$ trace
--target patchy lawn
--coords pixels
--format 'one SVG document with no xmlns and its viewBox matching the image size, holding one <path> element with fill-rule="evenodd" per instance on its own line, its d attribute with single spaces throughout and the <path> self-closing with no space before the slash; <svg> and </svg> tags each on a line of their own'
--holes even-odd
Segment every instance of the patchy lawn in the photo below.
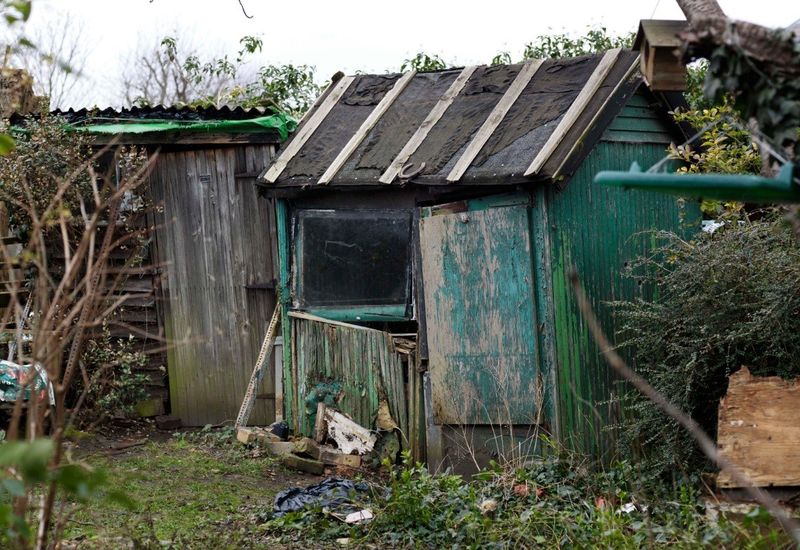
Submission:
<svg viewBox="0 0 800 550">
<path fill-rule="evenodd" d="M 623 462 L 594 473 L 574 457 L 550 456 L 509 468 L 496 467 L 468 480 L 447 473 L 433 476 L 406 456 L 405 463 L 372 483 L 370 491 L 357 497 L 356 508 L 367 507 L 375 513 L 375 519 L 364 525 L 345 525 L 342 510 L 305 509 L 276 518 L 270 514 L 276 492 L 292 486 L 307 486 L 323 479 L 288 471 L 258 448 L 247 448 L 234 441 L 231 429 L 170 435 L 151 432 L 122 439 L 135 445 L 123 448 L 119 439 L 102 442 L 92 439 L 80 444 L 75 453 L 92 466 L 105 470 L 116 488 L 122 488 L 134 502 L 132 509 L 97 503 L 76 510 L 66 530 L 66 548 L 196 548 L 219 550 L 230 548 L 315 548 L 324 547 L 419 548 L 427 547 L 458 548 L 640 548 L 644 546 L 682 548 L 790 548 L 792 543 L 763 512 L 753 508 L 736 514 L 708 515 L 706 499 L 695 484 L 674 486 L 643 478 L 638 468 Z"/>
<path fill-rule="evenodd" d="M 150 442 L 115 451 L 114 445 L 92 450 L 82 459 L 92 466 L 104 469 L 115 487 L 123 489 L 133 501 L 133 509 L 98 503 L 76 510 L 66 530 L 66 539 L 80 548 L 113 548 L 132 544 L 136 547 L 161 547 L 162 541 L 170 541 L 175 548 L 198 547 L 213 543 L 219 548 L 236 548 L 249 545 L 250 518 L 271 510 L 275 493 L 290 486 L 307 485 L 321 479 L 289 471 L 258 449 L 246 448 L 232 441 L 231 432 L 218 432 L 205 435 L 151 436 Z"/>
</svg>

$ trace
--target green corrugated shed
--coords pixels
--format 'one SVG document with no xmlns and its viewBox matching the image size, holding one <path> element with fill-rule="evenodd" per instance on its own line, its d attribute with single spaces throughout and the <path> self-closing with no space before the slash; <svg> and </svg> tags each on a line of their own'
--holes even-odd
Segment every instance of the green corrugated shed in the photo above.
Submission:
<svg viewBox="0 0 800 550">
<path fill-rule="evenodd" d="M 568 282 L 569 271 L 576 269 L 609 335 L 616 327 L 607 302 L 639 296 L 644 291 L 623 273 L 628 262 L 652 249 L 657 229 L 690 232 L 699 212 L 696 205 L 681 205 L 673 198 L 594 185 L 593 176 L 600 170 L 626 169 L 634 160 L 648 166 L 665 157 L 670 141 L 683 142 L 683 134 L 666 113 L 682 100 L 679 95 L 653 95 L 640 80 L 636 53 L 614 50 L 605 54 L 572 59 L 414 74 L 346 77 L 332 85 L 261 180 L 268 194 L 278 197 L 281 246 L 281 296 L 287 317 L 293 309 L 365 325 L 387 333 L 417 332 L 412 368 L 405 368 L 406 422 L 409 440 L 427 439 L 427 458 L 434 468 L 444 462 L 466 471 L 491 459 L 514 458 L 543 450 L 536 436 L 546 434 L 573 448 L 607 459 L 615 453 L 614 434 L 621 415 L 619 396 L 626 389 L 613 377 L 585 328 Z M 300 374 L 307 371 L 308 341 L 285 329 L 284 337 L 295 342 L 286 347 L 284 388 L 293 393 L 308 386 Z M 401 219 L 396 212 L 411 212 L 410 233 L 390 230 Z M 297 429 L 303 429 L 302 410 L 287 410 Z M 327 344 L 355 350 L 349 343 L 327 339 Z M 367 422 L 362 410 L 350 411 Z"/>
</svg>

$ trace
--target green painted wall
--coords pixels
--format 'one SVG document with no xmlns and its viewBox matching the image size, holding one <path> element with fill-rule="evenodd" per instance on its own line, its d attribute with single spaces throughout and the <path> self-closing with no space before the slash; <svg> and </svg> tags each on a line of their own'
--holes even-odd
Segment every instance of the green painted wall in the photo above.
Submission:
<svg viewBox="0 0 800 550">
<path fill-rule="evenodd" d="M 547 231 L 549 238 L 544 244 L 540 237 L 537 255 L 547 254 L 547 259 L 540 259 L 539 284 L 547 287 L 540 292 L 544 301 L 551 296 L 552 303 L 539 304 L 544 311 L 540 314 L 549 326 L 541 337 L 551 339 L 545 358 L 557 389 L 556 421 L 562 442 L 575 449 L 608 458 L 614 451 L 615 428 L 620 419 L 619 395 L 627 389 L 613 375 L 590 336 L 578 310 L 568 278 L 570 270 L 576 270 L 606 331 L 613 337 L 617 329 L 608 301 L 637 297 L 643 291 L 634 280 L 620 276 L 628 262 L 652 248 L 656 237 L 651 230 L 693 231 L 691 224 L 680 222 L 683 216 L 696 222 L 700 211 L 694 203 L 680 208 L 676 199 L 659 194 L 615 189 L 593 184 L 593 177 L 599 170 L 627 170 L 634 160 L 648 167 L 665 157 L 669 134 L 652 111 L 641 107 L 643 101 L 639 98 L 623 111 L 562 191 L 549 187 L 540 189 L 536 196 L 539 206 L 534 213 L 533 233 Z M 635 141 L 626 140 L 628 136 L 636 137 Z"/>
</svg>

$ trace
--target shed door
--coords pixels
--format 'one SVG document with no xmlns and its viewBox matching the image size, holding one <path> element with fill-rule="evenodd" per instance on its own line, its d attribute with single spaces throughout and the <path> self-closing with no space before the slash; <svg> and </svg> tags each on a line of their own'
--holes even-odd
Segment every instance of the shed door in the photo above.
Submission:
<svg viewBox="0 0 800 550">
<path fill-rule="evenodd" d="M 542 392 L 538 374 L 538 358 L 528 205 L 517 205 L 456 213 L 423 213 L 420 220 L 420 238 L 433 408 L 437 422 L 444 424 L 538 424 Z"/>
<path fill-rule="evenodd" d="M 274 292 L 269 288 L 275 276 L 273 272 L 274 221 L 272 204 L 259 196 L 253 178 L 269 163 L 271 145 L 243 145 L 236 147 L 161 153 L 151 175 L 151 187 L 155 203 L 163 206 L 162 218 L 156 223 L 157 263 L 164 266 L 164 318 L 167 341 L 171 412 L 188 425 L 215 424 L 235 419 L 275 304 Z M 269 424 L 274 418 L 274 370 L 268 369 L 249 420 L 252 425 Z"/>
</svg>

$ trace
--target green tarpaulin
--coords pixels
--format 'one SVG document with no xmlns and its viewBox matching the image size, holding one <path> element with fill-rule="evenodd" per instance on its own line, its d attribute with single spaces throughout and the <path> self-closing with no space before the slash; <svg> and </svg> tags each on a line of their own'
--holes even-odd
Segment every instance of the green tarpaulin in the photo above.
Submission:
<svg viewBox="0 0 800 550">
<path fill-rule="evenodd" d="M 297 121 L 290 116 L 282 114 L 274 114 L 267 116 L 244 120 L 202 120 L 186 121 L 164 120 L 140 120 L 123 121 L 119 119 L 114 119 L 105 124 L 99 119 L 93 119 L 91 124 L 75 126 L 76 129 L 96 134 L 139 134 L 157 132 L 171 132 L 176 131 L 212 133 L 216 132 L 239 133 L 249 133 L 262 132 L 266 130 L 276 130 L 279 134 L 282 141 L 286 140 L 291 132 L 297 128 Z"/>
</svg>

